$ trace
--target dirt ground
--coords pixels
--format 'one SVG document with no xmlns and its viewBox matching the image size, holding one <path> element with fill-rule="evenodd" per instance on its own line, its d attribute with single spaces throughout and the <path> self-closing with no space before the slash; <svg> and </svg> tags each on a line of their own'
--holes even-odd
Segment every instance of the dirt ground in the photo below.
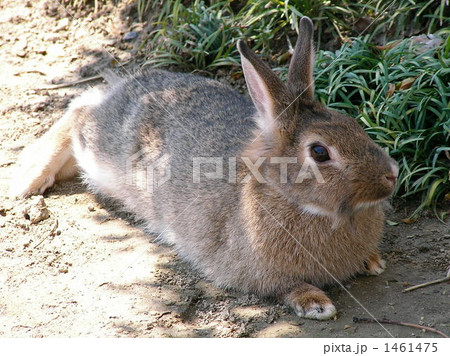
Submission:
<svg viewBox="0 0 450 356">
<path fill-rule="evenodd" d="M 384 318 L 434 327 L 450 335 L 450 314 L 449 283 L 444 283 L 403 294 L 404 287 L 445 276 L 449 264 L 450 238 L 449 220 L 445 225 L 430 215 L 423 215 L 416 223 L 407 225 L 401 222 L 409 210 L 397 200 L 389 219 L 400 224 L 386 227 L 386 235 L 381 247 L 382 255 L 387 261 L 387 270 L 378 277 L 360 276 L 346 282 L 345 286 L 351 295 L 336 285 L 326 289 L 338 309 L 338 319 L 323 322 L 300 319 L 288 308 L 273 300 L 261 299 L 254 295 L 220 290 L 204 279 L 168 247 L 152 243 L 155 237 L 144 233 L 131 216 L 112 203 L 98 200 L 86 191 L 81 181 L 75 180 L 58 184 L 43 196 L 49 212 L 36 222 L 33 210 L 23 213 L 30 204 L 36 208 L 38 203 L 32 199 L 17 201 L 8 197 L 8 184 L 18 155 L 22 148 L 40 136 L 62 115 L 70 100 L 96 82 L 53 90 L 44 89 L 50 85 L 96 75 L 98 70 L 116 66 L 111 54 L 120 62 L 127 62 L 135 56 L 139 38 L 125 42 L 124 35 L 133 29 L 139 32 L 145 25 L 132 21 L 135 11 L 125 3 L 117 7 L 103 6 L 96 15 L 79 12 L 72 18 L 54 1 L 3 0 L 0 4 L 0 133 L 0 337 L 102 336 L 117 337 L 391 337 L 440 337 L 436 334 L 402 326 L 353 323 L 353 316 L 370 317 L 361 305 L 377 318 Z M 131 70 L 137 66 L 131 61 L 127 67 Z"/>
</svg>

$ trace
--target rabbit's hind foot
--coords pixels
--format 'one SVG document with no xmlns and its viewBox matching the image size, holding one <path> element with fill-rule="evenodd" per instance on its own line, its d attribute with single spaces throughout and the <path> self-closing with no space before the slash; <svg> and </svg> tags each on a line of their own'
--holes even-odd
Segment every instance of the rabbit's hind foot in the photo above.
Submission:
<svg viewBox="0 0 450 356">
<path fill-rule="evenodd" d="M 71 144 L 71 131 L 73 120 L 71 113 L 67 113 L 64 117 L 59 120 L 50 130 L 34 143 L 25 149 L 20 156 L 18 165 L 11 184 L 10 191 L 11 195 L 23 198 L 37 194 L 42 194 L 45 190 L 53 185 L 55 181 L 60 180 L 68 179 L 76 175 L 78 170 L 73 156 Z"/>
<path fill-rule="evenodd" d="M 325 294 L 323 291 L 318 288 L 305 283 L 304 284 L 290 292 L 285 297 L 285 302 L 294 308 L 294 310 L 299 317 L 310 319 L 325 320 L 333 318 L 337 313 L 336 309 L 329 298 Z"/>
</svg>

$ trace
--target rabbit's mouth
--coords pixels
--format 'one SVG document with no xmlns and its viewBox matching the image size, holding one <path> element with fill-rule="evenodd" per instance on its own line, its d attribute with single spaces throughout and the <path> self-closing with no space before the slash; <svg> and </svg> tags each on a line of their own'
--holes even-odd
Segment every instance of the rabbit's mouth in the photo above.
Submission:
<svg viewBox="0 0 450 356">
<path fill-rule="evenodd" d="M 363 198 L 355 196 L 352 198 L 349 197 L 342 199 L 338 206 L 337 215 L 343 217 L 347 216 L 348 217 L 352 216 L 362 211 L 373 208 L 378 207 L 385 203 L 392 193 L 392 190 L 381 195 L 368 197 L 366 196 Z"/>
<path fill-rule="evenodd" d="M 375 200 L 377 201 L 361 202 L 356 204 L 353 210 L 356 212 L 357 212 L 368 209 L 373 207 L 378 206 L 386 201 L 386 198 L 382 198 L 384 199 Z"/>
<path fill-rule="evenodd" d="M 307 203 L 305 202 L 298 204 L 302 212 L 313 215 L 320 216 L 326 216 L 335 219 L 346 219 L 351 217 L 358 213 L 368 209 L 379 207 L 385 203 L 392 193 L 392 190 L 380 196 L 366 196 L 362 197 L 354 196 L 348 196 L 336 202 L 337 204 L 333 206 L 333 204 L 327 205 L 317 202 L 311 202 Z"/>
</svg>

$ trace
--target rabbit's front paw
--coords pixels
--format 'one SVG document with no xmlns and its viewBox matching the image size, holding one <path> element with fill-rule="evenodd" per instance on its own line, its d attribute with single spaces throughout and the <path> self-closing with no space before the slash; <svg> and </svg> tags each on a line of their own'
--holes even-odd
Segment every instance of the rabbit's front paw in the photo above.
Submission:
<svg viewBox="0 0 450 356">
<path fill-rule="evenodd" d="M 317 288 L 309 285 L 305 285 L 289 293 L 286 298 L 286 302 L 293 307 L 297 315 L 303 318 L 321 320 L 326 320 L 332 318 L 337 314 L 337 310 L 330 300 L 325 294 L 324 292 Z"/>
<path fill-rule="evenodd" d="M 295 309 L 297 316 L 309 319 L 323 320 L 327 320 L 335 316 L 337 312 L 336 308 L 331 302 L 324 304 L 313 303 L 305 307 L 300 305 Z"/>
<path fill-rule="evenodd" d="M 378 252 L 370 256 L 369 259 L 366 263 L 366 273 L 370 275 L 378 275 L 384 272 L 384 271 L 386 267 L 386 262 L 382 259 L 381 258 Z"/>
</svg>

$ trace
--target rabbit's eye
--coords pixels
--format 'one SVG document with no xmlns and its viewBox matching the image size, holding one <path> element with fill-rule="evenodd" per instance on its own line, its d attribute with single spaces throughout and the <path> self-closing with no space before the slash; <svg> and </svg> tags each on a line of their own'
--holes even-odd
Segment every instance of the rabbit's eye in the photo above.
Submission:
<svg viewBox="0 0 450 356">
<path fill-rule="evenodd" d="M 329 154 L 326 148 L 320 145 L 315 145 L 310 148 L 311 155 L 314 160 L 318 162 L 324 162 L 330 160 Z"/>
</svg>

